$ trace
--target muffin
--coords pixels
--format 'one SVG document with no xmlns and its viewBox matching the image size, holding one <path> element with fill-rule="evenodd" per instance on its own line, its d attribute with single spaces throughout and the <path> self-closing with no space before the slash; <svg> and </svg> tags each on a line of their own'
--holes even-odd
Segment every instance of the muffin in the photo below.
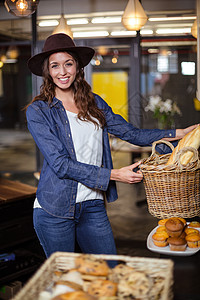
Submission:
<svg viewBox="0 0 200 300">
<path fill-rule="evenodd" d="M 170 250 L 175 251 L 184 251 L 186 250 L 187 244 L 186 240 L 184 238 L 176 237 L 170 237 L 169 236 L 168 241 L 170 248 Z"/>
<path fill-rule="evenodd" d="M 99 279 L 92 281 L 88 287 L 87 292 L 91 295 L 98 298 L 101 297 L 107 297 L 116 296 L 117 292 L 117 283 L 113 282 L 109 280 L 106 280 Z"/>
<path fill-rule="evenodd" d="M 199 232 L 197 229 L 188 227 L 186 229 L 185 227 L 184 233 L 185 231 L 186 235 L 193 233 L 194 233 L 198 234 Z"/>
<path fill-rule="evenodd" d="M 85 254 L 84 254 L 77 257 L 76 256 L 75 263 L 78 273 L 79 271 L 81 274 L 97 276 L 107 276 L 109 272 L 110 269 L 107 263 L 107 262 L 102 259 L 98 259 L 89 255 Z"/>
<path fill-rule="evenodd" d="M 179 220 L 183 222 L 184 226 L 188 225 L 187 224 L 186 220 L 184 218 L 178 217 Z"/>
<path fill-rule="evenodd" d="M 186 232 L 184 230 L 179 237 L 180 238 L 185 238 L 186 236 Z"/>
<path fill-rule="evenodd" d="M 168 232 L 164 232 L 165 231 L 161 232 L 156 232 L 152 235 L 152 239 L 155 246 L 162 247 L 164 247 L 168 245 L 168 241 L 167 240 L 169 236 L 167 233 Z"/>
<path fill-rule="evenodd" d="M 167 228 L 163 225 L 159 226 L 158 225 L 158 229 L 157 227 L 156 232 L 164 232 L 162 231 L 167 232 L 166 229 Z"/>
<path fill-rule="evenodd" d="M 186 239 L 188 247 L 192 248 L 196 248 L 200 247 L 200 234 L 198 233 L 199 234 L 195 233 L 190 233 L 192 234 L 188 234 L 186 237 Z"/>
<path fill-rule="evenodd" d="M 172 237 L 179 237 L 183 231 L 184 227 L 184 225 L 182 221 L 175 217 L 171 217 L 173 218 L 169 218 L 165 224 L 166 229 L 169 236 Z"/>
<path fill-rule="evenodd" d="M 167 218 L 163 219 L 162 219 L 158 221 L 158 225 L 160 226 L 165 225 L 166 221 L 169 219 Z"/>
<path fill-rule="evenodd" d="M 193 227 L 197 228 L 200 228 L 200 222 L 196 221 L 193 221 L 189 223 L 188 226 L 189 227 L 195 228 Z"/>
</svg>

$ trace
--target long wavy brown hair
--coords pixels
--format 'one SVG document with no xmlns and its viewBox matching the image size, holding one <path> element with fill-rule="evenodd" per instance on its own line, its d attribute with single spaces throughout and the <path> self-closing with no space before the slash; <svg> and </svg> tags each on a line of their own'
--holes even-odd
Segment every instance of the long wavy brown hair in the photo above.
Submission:
<svg viewBox="0 0 200 300">
<path fill-rule="evenodd" d="M 106 122 L 104 114 L 102 110 L 98 108 L 93 94 L 91 90 L 91 87 L 84 78 L 84 70 L 79 66 L 79 62 L 76 56 L 72 52 L 67 52 L 75 59 L 76 63 L 76 68 L 77 70 L 76 77 L 72 85 L 73 90 L 74 94 L 74 100 L 79 112 L 78 113 L 78 119 L 85 121 L 90 121 L 98 127 L 100 126 L 103 127 L 105 126 Z M 40 94 L 33 98 L 33 100 L 24 108 L 26 109 L 32 103 L 39 100 L 46 101 L 50 104 L 55 96 L 55 85 L 49 73 L 49 56 L 44 60 L 43 67 L 43 83 L 40 88 Z"/>
</svg>

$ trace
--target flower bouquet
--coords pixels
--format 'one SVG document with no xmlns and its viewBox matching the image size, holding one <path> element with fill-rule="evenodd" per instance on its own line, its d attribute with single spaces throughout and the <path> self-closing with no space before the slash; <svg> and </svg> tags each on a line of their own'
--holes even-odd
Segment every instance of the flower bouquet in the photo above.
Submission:
<svg viewBox="0 0 200 300">
<path fill-rule="evenodd" d="M 177 104 L 170 99 L 166 99 L 164 102 L 159 95 L 155 95 L 157 96 L 151 96 L 150 95 L 148 104 L 145 108 L 145 112 L 149 111 L 153 112 L 153 116 L 158 122 L 158 128 L 161 129 L 172 128 L 174 122 L 173 119 L 174 115 L 177 114 L 181 115 L 181 112 Z"/>
</svg>

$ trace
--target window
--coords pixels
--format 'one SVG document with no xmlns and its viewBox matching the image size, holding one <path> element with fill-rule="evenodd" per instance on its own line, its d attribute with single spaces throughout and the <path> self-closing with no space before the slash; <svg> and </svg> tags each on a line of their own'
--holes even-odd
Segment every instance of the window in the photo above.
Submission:
<svg viewBox="0 0 200 300">
<path fill-rule="evenodd" d="M 181 71 L 182 75 L 195 75 L 195 62 L 182 62 L 181 65 Z"/>
</svg>

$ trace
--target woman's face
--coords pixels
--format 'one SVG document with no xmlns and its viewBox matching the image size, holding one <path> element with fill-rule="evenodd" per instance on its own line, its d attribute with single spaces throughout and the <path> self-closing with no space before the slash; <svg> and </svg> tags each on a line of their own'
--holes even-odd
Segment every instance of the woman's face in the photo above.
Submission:
<svg viewBox="0 0 200 300">
<path fill-rule="evenodd" d="M 69 89 L 75 79 L 76 75 L 76 62 L 72 56 L 66 52 L 57 52 L 49 56 L 49 72 L 55 85 L 56 85 L 56 88 L 64 90 Z"/>
</svg>

